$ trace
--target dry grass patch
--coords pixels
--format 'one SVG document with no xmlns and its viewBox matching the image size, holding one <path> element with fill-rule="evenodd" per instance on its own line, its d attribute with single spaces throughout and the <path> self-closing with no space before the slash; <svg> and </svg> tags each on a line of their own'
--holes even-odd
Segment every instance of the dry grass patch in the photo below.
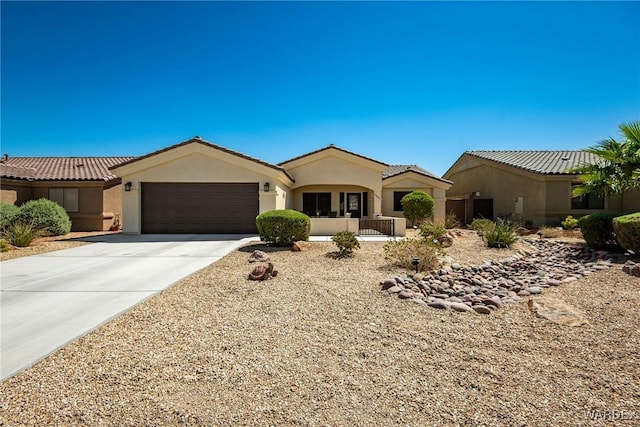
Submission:
<svg viewBox="0 0 640 427">
<path fill-rule="evenodd" d="M 296 253 L 253 245 L 233 253 L 0 385 L 0 412 L 4 425 L 174 425 L 185 422 L 189 425 L 483 425 L 570 426 L 586 424 L 585 409 L 633 410 L 640 415 L 640 373 L 638 359 L 640 281 L 615 268 L 545 293 L 563 299 L 584 311 L 591 325 L 577 328 L 561 327 L 531 315 L 525 301 L 502 309 L 488 316 L 433 310 L 379 292 L 379 280 L 406 270 L 385 270 L 381 243 L 363 242 L 355 256 L 339 260 L 325 255 L 335 250 L 333 243 L 313 243 L 310 250 Z M 280 275 L 266 282 L 248 282 L 248 255 L 256 248 L 268 251 Z M 482 250 L 469 239 L 456 239 L 449 253 L 472 260 Z M 503 258 L 508 251 L 488 249 L 477 258 Z"/>
</svg>

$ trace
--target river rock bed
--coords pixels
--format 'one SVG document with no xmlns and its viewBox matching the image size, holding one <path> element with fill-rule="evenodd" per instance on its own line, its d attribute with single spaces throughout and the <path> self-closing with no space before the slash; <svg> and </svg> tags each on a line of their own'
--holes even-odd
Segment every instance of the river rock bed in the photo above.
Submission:
<svg viewBox="0 0 640 427">
<path fill-rule="evenodd" d="M 427 274 L 418 273 L 411 276 L 389 278 L 380 282 L 382 291 L 396 295 L 401 299 L 438 309 L 450 309 L 461 312 L 473 312 L 481 314 L 488 314 L 506 304 L 518 302 L 524 297 L 542 293 L 544 289 L 575 281 L 599 271 L 610 268 L 618 255 L 603 251 L 594 251 L 585 246 L 561 241 L 532 239 L 523 241 L 526 247 L 515 254 L 503 259 L 486 261 L 482 264 L 473 266 L 465 266 L 454 262 Z"/>
</svg>

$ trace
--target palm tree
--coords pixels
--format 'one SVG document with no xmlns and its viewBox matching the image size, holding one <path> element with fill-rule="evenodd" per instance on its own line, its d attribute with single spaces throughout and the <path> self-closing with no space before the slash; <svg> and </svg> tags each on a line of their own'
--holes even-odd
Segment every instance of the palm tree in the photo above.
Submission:
<svg viewBox="0 0 640 427">
<path fill-rule="evenodd" d="M 598 145 L 583 150 L 601 157 L 599 161 L 593 164 L 587 164 L 574 168 L 572 172 L 580 174 L 581 185 L 574 187 L 574 196 L 581 196 L 593 192 L 600 195 L 606 195 L 617 194 L 634 189 L 640 189 L 640 121 L 632 121 L 618 126 L 625 140 L 621 142 L 608 138 L 601 141 Z"/>
</svg>

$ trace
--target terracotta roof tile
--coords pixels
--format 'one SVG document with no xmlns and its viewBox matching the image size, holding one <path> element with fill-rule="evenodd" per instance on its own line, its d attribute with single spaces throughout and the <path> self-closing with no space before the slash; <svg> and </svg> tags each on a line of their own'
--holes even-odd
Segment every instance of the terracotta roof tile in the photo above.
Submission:
<svg viewBox="0 0 640 427">
<path fill-rule="evenodd" d="M 48 181 L 53 180 L 88 181 L 109 181 L 117 178 L 108 168 L 130 160 L 134 157 L 11 157 L 5 160 L 0 161 L 0 177 L 7 178 Z"/>
<path fill-rule="evenodd" d="M 583 151 L 541 151 L 537 150 L 527 151 L 510 151 L 467 151 L 466 154 L 493 161 L 498 163 L 533 172 L 546 175 L 563 174 L 572 174 L 571 169 L 575 167 L 598 162 L 600 158 L 596 155 Z"/>
</svg>

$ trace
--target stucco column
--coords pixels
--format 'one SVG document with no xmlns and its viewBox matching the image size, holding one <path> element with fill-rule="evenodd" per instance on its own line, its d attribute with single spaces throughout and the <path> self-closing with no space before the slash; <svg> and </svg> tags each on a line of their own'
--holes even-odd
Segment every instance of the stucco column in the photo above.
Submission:
<svg viewBox="0 0 640 427">
<path fill-rule="evenodd" d="M 440 223 L 444 224 L 446 217 L 446 194 L 444 190 L 435 188 L 433 190 L 433 195 L 435 203 L 434 208 L 433 214 L 433 218 L 435 223 Z"/>
<path fill-rule="evenodd" d="M 380 188 L 371 189 L 373 190 L 373 217 L 379 216 L 382 215 L 382 187 L 378 187 Z"/>
<path fill-rule="evenodd" d="M 141 234 L 141 203 L 139 187 L 139 183 L 133 182 L 130 191 L 125 191 L 125 185 L 122 186 L 122 232 L 129 234 Z"/>
<path fill-rule="evenodd" d="M 277 199 L 278 193 L 277 189 L 272 189 L 268 192 L 262 191 L 259 192 L 259 212 L 261 213 L 272 210 L 278 209 L 277 203 Z"/>
</svg>

